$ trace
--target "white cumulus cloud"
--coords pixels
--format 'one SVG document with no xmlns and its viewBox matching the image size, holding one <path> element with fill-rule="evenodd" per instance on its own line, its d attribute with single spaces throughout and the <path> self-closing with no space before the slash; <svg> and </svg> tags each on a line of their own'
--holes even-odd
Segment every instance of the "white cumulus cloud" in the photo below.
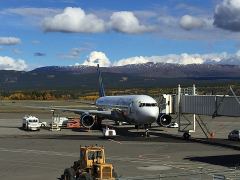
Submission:
<svg viewBox="0 0 240 180">
<path fill-rule="evenodd" d="M 149 62 L 149 59 L 145 57 L 141 56 L 135 56 L 137 57 L 132 57 L 124 59 L 122 59 L 114 63 L 114 66 L 123 66 L 129 64 L 140 64 Z"/>
<path fill-rule="evenodd" d="M 17 70 L 19 71 L 26 70 L 28 66 L 27 65 L 25 61 L 21 59 L 18 59 L 16 60 L 10 57 L 6 56 L 0 56 L 0 69 L 3 70 Z"/>
<path fill-rule="evenodd" d="M 122 66 L 132 64 L 142 64 L 150 62 L 157 63 L 165 63 L 180 64 L 184 65 L 191 64 L 223 64 L 236 65 L 240 65 L 240 50 L 235 53 L 232 54 L 224 52 L 220 53 L 198 54 L 180 53 L 182 54 L 170 54 L 159 56 L 138 56 L 126 58 L 115 61 L 112 63 L 103 52 L 99 52 L 95 51 L 91 52 L 88 58 L 82 65 L 95 66 L 99 64 L 104 67 L 113 66 Z M 74 64 L 79 66 L 79 63 Z"/>
<path fill-rule="evenodd" d="M 188 15 L 183 15 L 185 16 L 182 16 L 179 22 L 180 25 L 183 29 L 188 30 L 196 29 L 201 28 L 205 25 L 205 23 L 202 19 Z"/>
<path fill-rule="evenodd" d="M 183 53 L 179 55 L 175 54 L 171 54 L 163 56 L 148 56 L 150 57 L 144 56 L 146 57 L 142 56 L 130 57 L 131 58 L 122 59 L 114 63 L 115 66 L 121 66 L 129 64 L 138 64 L 150 62 L 159 63 L 165 63 L 184 64 L 200 64 L 204 62 L 204 60 L 202 56 L 198 54 L 191 54 Z"/>
<path fill-rule="evenodd" d="M 92 51 L 94 52 L 91 52 L 88 58 L 84 61 L 83 65 L 94 66 L 96 66 L 98 64 L 102 67 L 107 67 L 111 65 L 111 63 L 107 56 L 106 57 L 105 53 L 97 51 Z"/>
<path fill-rule="evenodd" d="M 45 18 L 42 25 L 45 31 L 49 31 L 70 32 L 91 33 L 101 32 L 105 31 L 105 23 L 104 21 L 93 14 L 86 14 L 84 10 L 80 8 L 66 7 L 63 12 L 52 17 Z"/>
<path fill-rule="evenodd" d="M 223 64 L 239 64 L 240 66 L 240 52 L 238 52 L 234 54 L 230 54 L 224 52 L 222 53 L 199 54 L 190 54 L 186 53 L 178 54 L 169 54 L 161 56 L 139 56 L 122 59 L 113 63 L 116 66 L 121 66 L 131 64 L 138 64 L 150 62 L 157 63 L 164 63 L 183 64 L 183 65 L 190 64 L 202 64 L 206 63 Z"/>
<path fill-rule="evenodd" d="M 11 8 L 5 9 L 0 12 L 3 14 L 14 14 L 22 16 L 31 17 L 46 17 L 48 15 L 53 15 L 59 12 L 59 9 L 43 8 L 25 7 L 21 7 L 19 8 Z"/>
<path fill-rule="evenodd" d="M 224 1 L 217 5 L 215 9 L 214 18 L 214 25 L 220 28 L 232 31 L 240 31 L 240 0 L 224 0 Z"/>
<path fill-rule="evenodd" d="M 15 45 L 21 43 L 21 40 L 19 38 L 13 37 L 0 37 L 0 45 Z"/>
<path fill-rule="evenodd" d="M 138 33 L 142 33 L 152 31 L 154 30 L 154 28 L 149 26 L 146 26 L 140 23 L 138 19 L 134 14 L 133 12 L 125 11 L 122 11 L 118 12 L 114 12 L 110 18 L 110 25 L 113 30 L 124 33 L 133 33 L 131 34 Z"/>
</svg>

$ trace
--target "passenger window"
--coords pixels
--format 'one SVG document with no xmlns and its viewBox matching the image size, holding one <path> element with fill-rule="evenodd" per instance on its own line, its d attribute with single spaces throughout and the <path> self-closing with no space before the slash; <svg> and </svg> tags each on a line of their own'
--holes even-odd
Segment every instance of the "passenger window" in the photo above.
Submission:
<svg viewBox="0 0 240 180">
<path fill-rule="evenodd" d="M 130 103 L 129 107 L 129 111 L 131 114 L 132 110 L 132 107 L 133 103 Z"/>
</svg>

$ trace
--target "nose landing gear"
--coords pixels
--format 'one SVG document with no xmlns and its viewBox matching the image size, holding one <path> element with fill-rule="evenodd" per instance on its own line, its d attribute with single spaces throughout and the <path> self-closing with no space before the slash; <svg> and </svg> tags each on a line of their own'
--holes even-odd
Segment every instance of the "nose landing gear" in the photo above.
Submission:
<svg viewBox="0 0 240 180">
<path fill-rule="evenodd" d="M 145 124 L 143 125 L 135 125 L 135 130 L 136 128 L 138 132 L 139 129 L 143 129 L 144 127 L 145 130 L 143 134 L 141 133 L 143 132 L 140 132 L 140 136 L 149 137 L 150 137 L 149 128 L 151 128 L 151 124 Z"/>
<path fill-rule="evenodd" d="M 148 127 L 150 127 L 152 126 L 148 124 L 144 124 L 145 132 L 145 137 L 150 137 L 149 131 Z"/>
</svg>

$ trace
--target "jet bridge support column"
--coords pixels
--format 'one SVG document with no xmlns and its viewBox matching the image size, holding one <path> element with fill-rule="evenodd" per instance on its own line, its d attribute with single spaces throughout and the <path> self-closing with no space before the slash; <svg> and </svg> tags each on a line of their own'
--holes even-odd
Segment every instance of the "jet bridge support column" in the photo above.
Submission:
<svg viewBox="0 0 240 180">
<path fill-rule="evenodd" d="M 179 125 L 178 132 L 183 132 L 183 136 L 185 140 L 190 138 L 190 133 L 196 132 L 196 125 L 197 123 L 206 137 L 207 138 L 211 138 L 213 137 L 213 133 L 211 132 L 207 126 L 207 124 L 203 122 L 199 115 L 202 114 L 197 115 L 199 111 L 199 110 L 194 108 L 193 106 L 196 106 L 198 97 L 196 92 L 196 88 L 194 84 L 190 90 L 190 88 L 186 89 L 181 89 L 180 85 L 178 86 L 177 99 L 177 106 L 176 108 L 178 116 L 178 121 Z M 199 100 L 198 107 L 200 103 L 200 105 L 204 107 L 203 108 L 205 111 L 207 105 L 210 104 L 209 107 L 212 108 L 211 105 L 215 103 L 210 102 L 207 96 L 203 99 L 206 101 L 201 101 L 201 99 Z M 193 120 L 189 119 L 191 113 L 193 115 L 191 118 L 193 117 Z M 186 108 L 190 110 L 186 111 Z"/>
<path fill-rule="evenodd" d="M 193 114 L 193 130 L 189 130 L 189 132 L 195 132 L 196 128 L 196 114 Z M 193 95 L 196 95 L 196 88 L 194 83 L 193 86 Z"/>
<path fill-rule="evenodd" d="M 184 88 L 183 91 L 180 85 L 178 85 L 177 101 L 178 119 L 179 128 L 178 126 L 178 132 L 183 132 L 183 135 L 184 139 L 189 139 L 191 135 L 189 134 L 196 131 L 196 116 L 197 115 L 193 114 L 193 122 L 190 121 L 187 117 L 182 114 L 181 103 L 181 97 L 184 93 L 184 96 L 186 91 L 189 95 L 189 93 L 193 95 L 196 95 L 196 89 L 195 84 L 193 84 L 193 88 L 191 90 L 187 89 L 187 92 Z M 185 118 L 183 119 L 187 121 L 187 123 L 183 123 L 181 118 Z M 191 124 L 193 126 L 192 129 L 188 129 L 188 128 Z"/>
<path fill-rule="evenodd" d="M 178 123 L 179 125 L 178 130 L 180 133 L 181 129 L 181 119 L 180 106 L 180 102 L 181 96 L 180 98 L 181 94 L 181 87 L 179 83 L 178 87 L 177 96 L 177 109 L 178 113 L 177 111 L 178 117 Z"/>
</svg>

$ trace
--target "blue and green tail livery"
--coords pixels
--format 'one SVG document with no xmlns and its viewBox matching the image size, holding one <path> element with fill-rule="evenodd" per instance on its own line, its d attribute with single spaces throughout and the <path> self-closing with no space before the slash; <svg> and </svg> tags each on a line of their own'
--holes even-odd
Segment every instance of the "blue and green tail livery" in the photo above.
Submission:
<svg viewBox="0 0 240 180">
<path fill-rule="evenodd" d="M 99 95 L 100 97 L 104 97 L 105 95 L 105 90 L 104 90 L 102 78 L 101 73 L 99 66 L 99 64 L 97 64 L 98 77 L 99 89 Z"/>
</svg>

